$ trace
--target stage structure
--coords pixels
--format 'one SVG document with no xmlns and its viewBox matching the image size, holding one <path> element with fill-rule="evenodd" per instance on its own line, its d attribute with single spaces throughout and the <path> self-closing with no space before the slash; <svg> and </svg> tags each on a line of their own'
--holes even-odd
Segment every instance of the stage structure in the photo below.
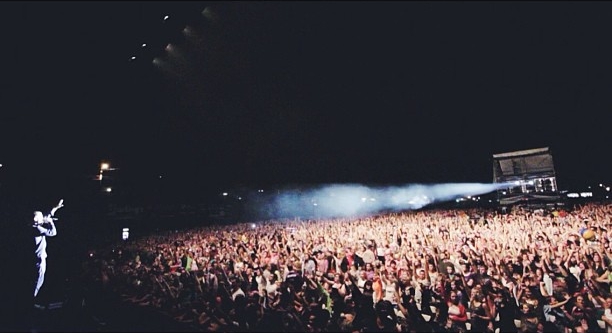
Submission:
<svg viewBox="0 0 612 333">
<path fill-rule="evenodd" d="M 556 180 L 554 165 L 551 151 L 549 147 L 532 149 L 498 154 L 493 154 L 493 165 L 494 183 L 514 183 L 515 185 L 508 188 L 497 191 L 498 199 L 500 205 L 528 204 L 538 204 L 555 203 L 560 200 Z"/>
</svg>

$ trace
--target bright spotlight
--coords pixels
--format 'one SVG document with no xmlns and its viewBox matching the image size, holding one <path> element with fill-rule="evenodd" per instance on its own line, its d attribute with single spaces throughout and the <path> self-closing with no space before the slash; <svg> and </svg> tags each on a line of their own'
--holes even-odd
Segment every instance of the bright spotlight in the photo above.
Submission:
<svg viewBox="0 0 612 333">
<path fill-rule="evenodd" d="M 140 46 L 143 48 L 144 48 L 148 45 L 145 43 L 144 43 Z"/>
<path fill-rule="evenodd" d="M 108 193 L 112 192 L 112 188 L 110 187 L 108 187 L 104 190 Z"/>
<path fill-rule="evenodd" d="M 101 170 L 109 170 L 110 166 L 109 163 L 102 163 L 100 167 Z"/>
<path fill-rule="evenodd" d="M 227 192 L 223 192 L 222 194 L 223 196 L 227 196 L 229 194 Z"/>
<path fill-rule="evenodd" d="M 164 15 L 163 21 L 165 22 L 170 18 L 167 14 L 165 17 Z"/>
<path fill-rule="evenodd" d="M 134 61 L 136 58 L 137 57 L 133 56 L 130 58 L 130 61 Z"/>
</svg>

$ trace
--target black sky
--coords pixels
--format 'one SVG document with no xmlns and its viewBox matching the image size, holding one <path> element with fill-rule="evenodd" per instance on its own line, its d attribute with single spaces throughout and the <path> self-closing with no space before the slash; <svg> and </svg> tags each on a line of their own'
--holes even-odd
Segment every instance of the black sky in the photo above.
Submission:
<svg viewBox="0 0 612 333">
<path fill-rule="evenodd" d="M 612 2 L 115 2 L 98 2 L 2 2 L 2 73 L 0 80 L 0 173 L 4 182 L 46 182 L 61 186 L 66 180 L 87 180 L 96 174 L 100 160 L 108 159 L 128 178 L 152 182 L 160 176 L 176 190 L 194 191 L 215 186 L 318 183 L 395 183 L 492 182 L 492 154 L 542 147 L 552 148 L 560 188 L 610 181 L 608 169 L 612 60 Z M 163 68 L 150 63 L 155 56 L 165 61 Z M 187 37 L 180 32 L 187 24 L 193 29 Z M 175 46 L 171 54 L 163 49 L 168 42 Z"/>
</svg>

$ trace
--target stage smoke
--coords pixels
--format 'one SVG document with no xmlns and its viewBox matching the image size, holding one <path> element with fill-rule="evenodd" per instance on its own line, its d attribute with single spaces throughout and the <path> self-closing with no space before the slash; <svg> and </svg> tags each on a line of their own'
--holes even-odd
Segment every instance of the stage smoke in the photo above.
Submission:
<svg viewBox="0 0 612 333">
<path fill-rule="evenodd" d="M 516 186 L 514 183 L 499 183 L 495 184 L 475 183 L 449 183 L 431 185 L 415 184 L 387 187 L 370 187 L 358 184 L 336 184 L 307 188 L 299 188 L 279 190 L 273 195 L 259 193 L 253 194 L 247 205 L 250 212 L 262 218 L 278 218 L 311 217 L 323 218 L 350 217 L 372 215 L 382 212 L 412 210 L 419 209 L 431 204 L 449 201 L 469 196 L 476 196 L 486 194 L 498 190 L 510 188 Z"/>
</svg>

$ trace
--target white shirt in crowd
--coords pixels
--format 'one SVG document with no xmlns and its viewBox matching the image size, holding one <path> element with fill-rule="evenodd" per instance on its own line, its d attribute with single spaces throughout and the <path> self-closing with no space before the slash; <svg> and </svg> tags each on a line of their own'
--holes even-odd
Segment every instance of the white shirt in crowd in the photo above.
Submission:
<svg viewBox="0 0 612 333">
<path fill-rule="evenodd" d="M 384 291 L 385 291 L 383 299 L 389 301 L 394 305 L 396 305 L 398 301 L 396 295 L 396 283 L 394 282 L 385 283 L 383 282 Z"/>
<path fill-rule="evenodd" d="M 605 309 L 604 314 L 604 316 L 608 319 L 612 320 L 612 309 L 608 308 L 609 309 Z M 610 325 L 606 323 L 606 332 L 608 333 L 612 333 L 612 325 Z"/>
<path fill-rule="evenodd" d="M 376 252 L 378 257 L 384 257 L 385 255 L 386 248 L 382 247 L 377 247 Z"/>
<path fill-rule="evenodd" d="M 235 290 L 232 294 L 232 300 L 234 300 L 235 301 L 237 296 L 241 295 L 246 297 L 245 293 L 244 292 L 241 288 L 237 288 L 237 290 Z"/>
<path fill-rule="evenodd" d="M 268 297 L 272 298 L 276 295 L 277 289 L 278 288 L 276 283 L 272 282 L 269 279 L 265 287 Z"/>
</svg>

